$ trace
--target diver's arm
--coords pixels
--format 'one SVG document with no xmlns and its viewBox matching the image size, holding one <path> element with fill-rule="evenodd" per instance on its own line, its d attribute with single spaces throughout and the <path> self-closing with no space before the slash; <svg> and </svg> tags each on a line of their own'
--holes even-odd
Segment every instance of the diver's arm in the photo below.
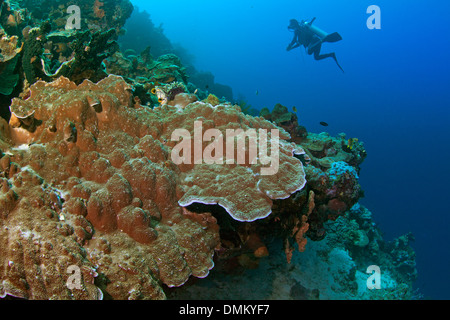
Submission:
<svg viewBox="0 0 450 320">
<path fill-rule="evenodd" d="M 289 51 L 296 48 L 300 46 L 300 44 L 298 40 L 298 35 L 296 34 L 295 33 L 293 39 L 286 49 L 288 51 Z"/>
<path fill-rule="evenodd" d="M 296 48 L 300 46 L 300 44 L 298 43 L 294 43 L 296 44 L 289 44 L 287 48 L 285 49 L 288 51 L 289 51 Z"/>
</svg>

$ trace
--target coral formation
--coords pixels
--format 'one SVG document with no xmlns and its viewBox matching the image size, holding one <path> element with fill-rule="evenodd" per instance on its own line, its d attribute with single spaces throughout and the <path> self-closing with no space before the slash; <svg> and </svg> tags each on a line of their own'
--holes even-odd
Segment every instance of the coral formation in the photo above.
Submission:
<svg viewBox="0 0 450 320">
<path fill-rule="evenodd" d="M 8 96 L 27 88 L 38 80 L 52 81 L 61 76 L 65 76 L 80 84 L 85 78 L 96 82 L 106 77 L 107 74 L 103 65 L 103 60 L 117 51 L 118 45 L 115 41 L 121 31 L 126 20 L 131 14 L 133 7 L 128 0 L 105 1 L 81 0 L 68 1 L 63 4 L 48 0 L 31 1 L 25 0 L 6 0 L 0 2 L 0 72 L 1 76 L 0 85 L 0 96 Z M 67 10 L 72 5 L 78 6 L 83 14 L 83 19 L 79 18 L 82 30 L 67 30 L 66 26 L 69 16 Z M 4 116 L 6 106 L 1 104 L 0 111 Z"/>
<path fill-rule="evenodd" d="M 7 212 L 2 211 L 2 230 L 12 230 L 3 234 L 3 242 L 12 240 L 10 233 L 20 225 L 24 241 L 33 243 L 33 239 L 55 238 L 55 243 L 45 246 L 66 247 L 67 254 L 85 252 L 79 257 L 74 256 L 68 263 L 82 267 L 86 263 L 99 274 L 97 286 L 103 289 L 104 294 L 117 299 L 134 298 L 164 298 L 159 282 L 169 286 L 181 286 L 191 274 L 200 277 L 206 276 L 213 265 L 212 258 L 215 248 L 219 243 L 215 219 L 206 213 L 202 218 L 191 215 L 177 205 L 175 171 L 168 162 L 167 148 L 152 136 L 161 125 L 156 117 L 146 124 L 144 115 L 149 111 L 133 109 L 130 87 L 120 77 L 109 77 L 97 85 L 86 81 L 79 87 L 63 77 L 50 84 L 39 82 L 32 86 L 28 100 L 15 99 L 11 107 L 16 113 L 31 108 L 35 110 L 33 119 L 40 122 L 32 130 L 23 124 L 9 130 L 9 137 L 16 146 L 24 145 L 29 147 L 11 150 L 1 161 L 5 178 L 1 191 L 4 208 L 12 208 Z M 59 269 L 60 282 L 52 281 L 51 292 L 46 286 L 46 274 L 42 272 L 42 293 L 35 293 L 31 282 L 41 273 L 33 274 L 36 267 L 31 264 L 27 273 L 16 274 L 7 269 L 1 273 L 2 281 L 8 285 L 2 292 L 25 298 L 69 298 L 72 292 L 65 287 L 65 270 Z M 20 270 L 22 255 L 15 257 L 2 253 L 2 259 L 7 259 Z M 29 197 L 25 191 L 33 182 L 41 193 Z M 47 181 L 56 187 L 49 196 L 41 191 L 41 185 L 48 189 Z M 26 218 L 33 205 L 42 207 L 42 212 Z M 88 100 L 96 100 L 103 106 L 101 111 L 92 107 Z M 86 298 L 93 297 L 87 287 L 85 294 L 73 297 Z M 47 232 L 59 233 L 60 241 Z M 57 199 L 47 204 L 45 198 Z M 140 119 L 142 127 L 132 120 Z M 25 185 L 24 174 L 30 182 Z M 49 259 L 57 259 L 47 252 Z M 19 189 L 19 180 L 24 189 Z"/>
<path fill-rule="evenodd" d="M 46 238 L 48 228 L 64 237 L 76 250 L 85 252 L 84 256 L 72 259 L 71 263 L 80 267 L 84 264 L 95 267 L 96 278 L 95 283 L 106 295 L 117 299 L 132 298 L 163 298 L 159 282 L 169 286 L 180 286 L 192 275 L 203 278 L 213 266 L 212 257 L 219 243 L 217 222 L 209 213 L 193 214 L 185 207 L 193 202 L 221 204 L 236 219 L 249 221 L 267 216 L 270 212 L 272 199 L 284 198 L 302 188 L 305 182 L 302 163 L 293 156 L 294 147 L 280 139 L 280 169 L 276 176 L 258 176 L 261 164 L 242 166 L 237 164 L 215 166 L 182 164 L 178 166 L 171 161 L 171 151 L 176 145 L 170 136 L 178 126 L 193 131 L 195 120 L 204 120 L 207 127 L 244 129 L 251 128 L 275 129 L 271 123 L 244 115 L 235 107 L 228 105 L 213 106 L 199 102 L 186 106 L 181 114 L 176 107 L 164 106 L 151 110 L 134 103 L 130 86 L 120 77 L 110 76 L 97 84 L 87 81 L 78 86 L 64 77 L 50 83 L 39 81 L 30 88 L 26 99 L 14 98 L 11 107 L 14 116 L 5 137 L 12 143 L 7 154 L 1 159 L 4 182 L 2 189 L 4 207 L 11 209 L 3 213 L 2 229 L 9 230 L 21 224 L 21 232 L 32 238 Z M 12 283 L 2 290 L 6 293 L 25 298 L 66 297 L 71 294 L 64 285 L 63 276 L 53 289 L 44 287 L 39 295 L 25 285 L 19 286 L 14 283 L 28 283 L 33 272 L 17 275 L 6 270 L 2 274 L 2 283 Z M 41 191 L 48 187 L 50 194 L 38 194 L 31 198 L 19 186 L 31 187 L 24 180 L 24 174 Z M 42 214 L 27 218 L 27 205 L 42 206 Z M 86 288 L 80 298 L 92 297 L 92 289 Z M 1 256 L 19 265 L 20 261 L 6 254 Z M 243 194 L 235 193 L 234 187 L 238 183 L 242 186 Z M 36 230 L 35 219 L 39 219 L 41 228 Z M 10 239 L 8 231 L 2 239 Z M 55 199 L 47 203 L 46 198 Z"/>
<path fill-rule="evenodd" d="M 51 24 L 51 29 L 61 31 L 65 30 L 68 19 L 70 15 L 67 10 L 70 6 L 74 5 L 78 6 L 83 15 L 80 27 L 83 30 L 90 30 L 94 33 L 101 30 L 105 30 L 114 29 L 117 34 L 121 33 L 126 21 L 131 15 L 133 11 L 133 6 L 129 0 L 106 0 L 102 1 L 96 0 L 71 0 L 62 2 L 50 0 L 9 0 L 10 4 L 15 4 L 15 12 L 21 9 L 27 12 L 22 14 L 23 23 L 16 23 L 20 26 L 27 26 L 25 25 L 38 26 L 43 21 L 48 20 Z"/>
<path fill-rule="evenodd" d="M 19 76 L 16 70 L 16 66 L 19 59 L 19 55 L 23 47 L 19 45 L 17 36 L 12 36 L 10 37 L 4 34 L 3 35 L 0 29 L 0 76 L 1 74 L 0 83 L 0 94 L 5 96 L 11 95 L 19 80 Z"/>
<path fill-rule="evenodd" d="M 273 122 L 279 126 L 283 128 L 290 133 L 291 137 L 291 141 L 297 143 L 301 143 L 307 134 L 306 128 L 298 124 L 298 119 L 296 114 L 288 111 L 287 107 L 280 104 L 276 104 L 271 113 L 268 108 L 263 108 L 260 112 L 260 116 L 264 118 Z"/>
<path fill-rule="evenodd" d="M 150 52 L 149 47 L 138 56 L 134 55 L 126 56 L 120 52 L 117 52 L 105 62 L 107 72 L 111 74 L 119 74 L 123 76 L 125 80 L 133 86 L 135 94 L 140 99 L 141 103 L 153 106 L 166 103 L 170 100 L 174 100 L 176 94 L 189 91 L 186 89 L 187 77 L 185 69 L 182 65 L 178 57 L 172 54 L 163 55 L 154 60 Z M 156 90 L 158 86 L 164 96 L 160 102 L 155 94 L 151 94 L 152 90 Z M 179 91 L 168 92 L 175 86 L 182 89 Z"/>
<path fill-rule="evenodd" d="M 335 219 L 351 208 L 363 195 L 363 191 L 358 181 L 359 166 L 367 156 L 362 142 L 358 142 L 351 151 L 346 148 L 345 134 L 335 138 L 326 133 L 316 134 L 312 133 L 308 133 L 306 138 L 304 138 L 301 144 L 305 151 L 308 159 L 309 164 L 305 169 L 307 176 L 308 186 L 316 193 L 316 209 L 310 217 L 310 231 L 308 235 L 315 240 L 319 240 L 325 236 L 323 223 L 330 219 Z"/>
<path fill-rule="evenodd" d="M 118 50 L 118 44 L 112 39 L 115 35 L 115 31 L 111 29 L 105 32 L 99 31 L 95 33 L 88 31 L 82 33 L 64 32 L 55 32 L 49 33 L 49 24 L 45 23 L 39 28 L 30 29 L 25 39 L 24 46 L 24 56 L 22 60 L 22 64 L 26 79 L 29 84 L 33 84 L 38 80 L 53 81 L 61 76 L 65 76 L 77 83 L 81 83 L 84 79 L 89 79 L 96 82 L 104 78 L 108 75 L 102 64 L 104 60 Z"/>
</svg>

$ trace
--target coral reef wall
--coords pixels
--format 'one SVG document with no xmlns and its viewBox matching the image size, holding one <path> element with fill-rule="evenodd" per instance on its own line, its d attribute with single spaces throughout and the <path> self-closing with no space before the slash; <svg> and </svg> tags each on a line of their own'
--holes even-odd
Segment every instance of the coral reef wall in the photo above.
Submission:
<svg viewBox="0 0 450 320">
<path fill-rule="evenodd" d="M 155 26 L 151 19 L 150 14 L 136 7 L 125 25 L 126 33 L 120 36 L 118 41 L 125 55 L 131 60 L 147 49 L 151 52 L 153 56 L 158 57 L 172 53 L 177 55 L 186 69 L 186 73 L 189 77 L 188 81 L 195 85 L 201 91 L 205 91 L 204 99 L 210 92 L 221 98 L 223 97 L 228 101 L 234 101 L 233 91 L 230 86 L 215 82 L 214 76 L 211 72 L 203 71 L 199 71 L 194 67 L 195 59 L 186 49 L 179 45 L 172 43 L 164 34 L 163 25 Z M 145 33 L 141 32 L 143 28 L 147 31 Z"/>
<path fill-rule="evenodd" d="M 0 183 L 0 298 L 13 297 L 28 299 L 165 299 L 193 278 L 206 278 L 211 270 L 226 275 L 275 263 L 281 270 L 309 265 L 308 274 L 290 274 L 281 281 L 296 280 L 288 290 L 291 297 L 333 298 L 327 285 L 337 286 L 356 298 L 358 273 L 368 261 L 388 266 L 392 282 L 403 285 L 404 291 L 395 291 L 391 296 L 408 297 L 416 275 L 413 250 L 408 246 L 413 237 L 408 234 L 387 245 L 371 222 L 370 213 L 357 205 L 364 192 L 359 184 L 360 166 L 366 156 L 364 144 L 343 134 L 333 138 L 328 133 L 313 134 L 299 124 L 297 116 L 278 103 L 272 111 L 263 110 L 260 116 L 248 115 L 238 106 L 190 82 L 187 70 L 177 55 L 168 52 L 153 58 L 150 46 L 139 53 L 123 52 L 117 39 L 133 9 L 129 0 L 36 1 L 0 0 Z M 328 265 L 323 256 L 343 262 L 331 268 L 335 274 L 345 273 L 348 284 L 321 281 L 323 275 L 311 265 Z M 83 14 L 80 30 L 67 27 L 69 5 L 77 6 Z M 282 288 L 274 288 L 269 298 L 283 297 Z M 310 246 L 327 254 L 305 254 Z M 273 279 L 281 279 L 278 272 L 272 273 Z"/>
<path fill-rule="evenodd" d="M 57 1 L 42 0 L 37 1 L 17 0 L 1 0 L 0 5 L 0 72 L 1 76 L 0 89 L 0 115 L 8 119 L 8 113 L 5 105 L 10 98 L 16 96 L 38 80 L 52 81 L 61 76 L 65 76 L 79 83 L 86 78 L 97 82 L 107 76 L 105 69 L 102 63 L 104 59 L 113 54 L 118 48 L 116 41 L 119 34 L 123 32 L 123 26 L 133 11 L 133 5 L 127 0 L 111 0 L 102 2 L 89 0 Z M 74 5 L 78 9 L 74 11 L 79 24 L 73 22 L 71 9 Z"/>
</svg>

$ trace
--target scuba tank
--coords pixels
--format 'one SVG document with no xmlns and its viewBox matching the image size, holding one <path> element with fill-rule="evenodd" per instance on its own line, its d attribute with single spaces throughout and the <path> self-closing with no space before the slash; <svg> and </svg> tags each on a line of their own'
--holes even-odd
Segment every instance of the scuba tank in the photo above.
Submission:
<svg viewBox="0 0 450 320">
<path fill-rule="evenodd" d="M 339 33 L 335 32 L 330 34 L 317 27 L 314 25 L 312 25 L 316 18 L 314 17 L 310 22 L 302 21 L 303 26 L 307 28 L 314 34 L 321 39 L 322 42 L 336 42 L 342 40 L 342 38 Z"/>
</svg>

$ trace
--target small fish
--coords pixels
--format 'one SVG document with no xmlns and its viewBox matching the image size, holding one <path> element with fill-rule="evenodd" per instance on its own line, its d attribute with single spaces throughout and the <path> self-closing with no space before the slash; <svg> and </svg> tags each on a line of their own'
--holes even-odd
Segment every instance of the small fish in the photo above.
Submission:
<svg viewBox="0 0 450 320">
<path fill-rule="evenodd" d="M 207 85 L 206 84 L 205 89 L 209 89 L 209 85 Z"/>
<path fill-rule="evenodd" d="M 259 95 L 259 91 L 257 89 L 255 93 L 257 95 Z"/>
<path fill-rule="evenodd" d="M 358 142 L 358 138 L 350 138 L 349 140 L 348 138 L 347 148 L 351 150 L 352 150 L 355 143 Z"/>
<path fill-rule="evenodd" d="M 292 108 L 295 114 L 296 112 L 297 114 L 297 110 L 296 106 L 292 106 L 294 107 Z"/>
<path fill-rule="evenodd" d="M 194 92 L 194 94 L 197 94 L 198 90 L 197 88 Z"/>
<path fill-rule="evenodd" d="M 329 126 L 329 124 L 325 122 L 321 121 L 323 122 L 320 122 L 320 126 L 321 125 L 325 127 Z"/>
</svg>

